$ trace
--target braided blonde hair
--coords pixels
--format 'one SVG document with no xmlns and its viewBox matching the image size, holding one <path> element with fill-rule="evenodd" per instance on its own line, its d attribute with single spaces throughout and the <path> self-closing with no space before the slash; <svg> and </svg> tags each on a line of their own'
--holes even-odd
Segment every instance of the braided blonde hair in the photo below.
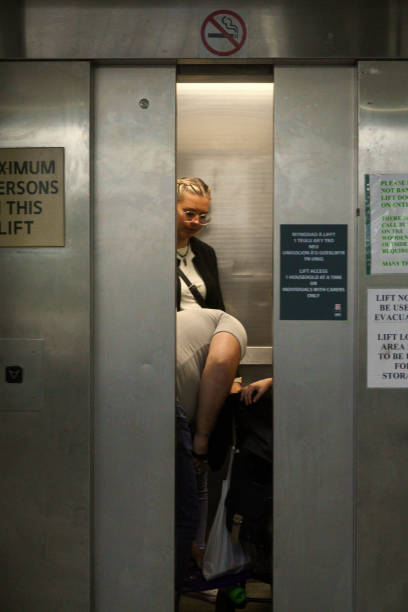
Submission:
<svg viewBox="0 0 408 612">
<path fill-rule="evenodd" d="M 182 201 L 184 196 L 185 191 L 194 195 L 198 195 L 207 198 L 211 201 L 211 190 L 209 186 L 201 179 L 196 177 L 184 177 L 177 180 L 177 201 Z"/>
</svg>

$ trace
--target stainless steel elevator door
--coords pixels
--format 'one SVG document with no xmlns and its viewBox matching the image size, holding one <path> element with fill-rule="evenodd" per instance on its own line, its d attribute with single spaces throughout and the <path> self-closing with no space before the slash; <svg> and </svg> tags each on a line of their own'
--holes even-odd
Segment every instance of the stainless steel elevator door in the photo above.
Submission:
<svg viewBox="0 0 408 612">
<path fill-rule="evenodd" d="M 0 455 L 2 468 L 0 482 L 1 574 L 0 611 L 23 610 L 42 612 L 49 610 L 70 610 L 85 612 L 89 611 L 90 563 L 89 545 L 90 535 L 90 277 L 89 234 L 90 180 L 89 165 L 90 129 L 89 118 L 90 66 L 88 62 L 14 62 L 0 63 L 0 78 L 3 85 L 0 92 L 0 147 L 6 149 L 64 147 L 64 178 L 65 247 L 8 247 L 0 249 L 1 304 L 0 319 L 0 359 L 2 383 L 0 390 Z M 5 387 L 5 369 L 6 365 L 19 365 L 24 369 L 21 384 Z M 21 217 L 30 195 L 15 196 L 12 200 L 21 204 Z M 3 194 L 0 198 L 3 208 L 7 199 L 2 182 Z M 23 181 L 27 175 L 23 171 L 15 176 Z"/>
<path fill-rule="evenodd" d="M 355 257 L 356 161 L 355 150 L 357 133 L 355 71 L 352 66 L 280 66 L 275 69 L 275 271 L 275 296 L 278 301 L 280 264 L 279 252 L 280 224 L 348 224 L 348 321 L 302 320 L 281 320 L 278 306 L 274 312 L 274 608 L 278 612 L 351 612 L 353 608 L 353 461 L 354 391 Z"/>
<path fill-rule="evenodd" d="M 94 268 L 95 431 L 95 598 L 97 612 L 173 610 L 174 427 L 175 281 L 175 74 L 173 67 L 101 66 L 94 71 L 95 139 L 94 157 L 95 165 Z"/>
<path fill-rule="evenodd" d="M 212 192 L 212 223 L 197 236 L 213 246 L 217 252 L 221 283 L 227 310 L 241 321 L 247 329 L 249 345 L 272 346 L 272 262 L 273 118 L 273 83 L 177 83 L 177 176 L 199 176 L 210 185 Z"/>
</svg>

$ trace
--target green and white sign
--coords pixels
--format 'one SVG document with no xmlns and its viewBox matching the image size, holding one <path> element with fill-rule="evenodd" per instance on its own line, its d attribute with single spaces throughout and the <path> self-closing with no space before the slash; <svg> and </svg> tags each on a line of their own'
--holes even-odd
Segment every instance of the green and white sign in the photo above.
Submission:
<svg viewBox="0 0 408 612">
<path fill-rule="evenodd" d="M 366 250 L 366 274 L 408 273 L 408 174 L 366 174 L 365 179 Z"/>
</svg>

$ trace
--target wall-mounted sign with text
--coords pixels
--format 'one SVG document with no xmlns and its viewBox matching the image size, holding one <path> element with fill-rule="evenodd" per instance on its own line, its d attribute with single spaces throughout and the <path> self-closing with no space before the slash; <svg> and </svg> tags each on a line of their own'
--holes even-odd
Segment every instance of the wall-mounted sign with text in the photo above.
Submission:
<svg viewBox="0 0 408 612">
<path fill-rule="evenodd" d="M 347 225 L 320 225 L 281 225 L 281 238 L 280 319 L 285 320 L 347 320 Z"/>
<path fill-rule="evenodd" d="M 367 298 L 367 387 L 372 388 L 395 388 L 408 387 L 408 289 L 368 289 Z"/>
<path fill-rule="evenodd" d="M 64 147 L 55 147 L 34 148 L 0 148 L 0 247 L 41 247 L 64 246 Z"/>
<path fill-rule="evenodd" d="M 366 274 L 403 273 L 408 273 L 408 174 L 366 174 L 365 179 L 365 199 L 366 253 Z"/>
</svg>

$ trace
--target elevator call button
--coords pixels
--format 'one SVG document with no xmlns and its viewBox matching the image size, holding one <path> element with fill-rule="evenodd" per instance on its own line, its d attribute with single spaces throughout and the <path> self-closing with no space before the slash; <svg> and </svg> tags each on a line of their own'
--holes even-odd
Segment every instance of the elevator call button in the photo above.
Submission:
<svg viewBox="0 0 408 612">
<path fill-rule="evenodd" d="M 21 366 L 15 365 L 11 365 L 13 366 L 7 366 L 5 369 L 5 378 L 7 383 L 13 383 L 11 384 L 22 383 L 23 381 L 23 369 Z"/>
</svg>

